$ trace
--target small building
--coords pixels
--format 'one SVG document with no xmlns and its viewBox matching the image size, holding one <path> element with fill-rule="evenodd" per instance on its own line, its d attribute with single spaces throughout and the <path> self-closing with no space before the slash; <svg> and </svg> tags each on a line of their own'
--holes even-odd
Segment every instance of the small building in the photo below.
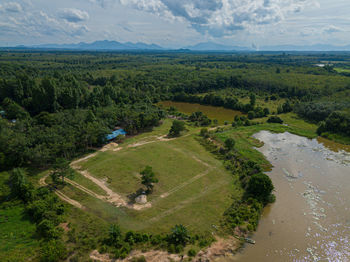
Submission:
<svg viewBox="0 0 350 262">
<path fill-rule="evenodd" d="M 0 116 L 5 117 L 5 111 L 1 110 L 0 111 Z"/>
<path fill-rule="evenodd" d="M 112 132 L 112 133 L 107 135 L 106 137 L 107 141 L 110 141 L 116 138 L 120 135 L 124 135 L 125 136 L 127 134 L 124 129 L 119 129 Z"/>
</svg>

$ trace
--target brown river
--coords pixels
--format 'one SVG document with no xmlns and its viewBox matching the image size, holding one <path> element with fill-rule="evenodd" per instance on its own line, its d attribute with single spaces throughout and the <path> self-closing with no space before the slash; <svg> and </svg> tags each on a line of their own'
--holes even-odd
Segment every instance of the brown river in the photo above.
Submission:
<svg viewBox="0 0 350 262">
<path fill-rule="evenodd" d="M 256 245 L 246 244 L 242 251 L 229 261 L 255 262 L 274 261 L 339 261 L 343 262 L 350 261 L 350 147 L 337 147 L 337 144 L 315 139 L 312 140 L 288 133 L 278 134 L 263 131 L 253 136 L 266 144 L 258 149 L 274 166 L 273 170 L 268 173 L 274 184 L 275 188 L 276 202 L 266 208 L 260 221 L 257 232 L 251 237 L 256 241 Z"/>
</svg>

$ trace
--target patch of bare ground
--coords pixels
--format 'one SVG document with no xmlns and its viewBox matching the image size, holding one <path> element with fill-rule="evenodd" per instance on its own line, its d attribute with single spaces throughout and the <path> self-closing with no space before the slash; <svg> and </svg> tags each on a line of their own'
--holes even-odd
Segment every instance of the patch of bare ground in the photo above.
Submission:
<svg viewBox="0 0 350 262">
<path fill-rule="evenodd" d="M 226 238 L 222 238 L 216 237 L 216 241 L 211 246 L 206 249 L 199 252 L 192 260 L 196 262 L 202 262 L 219 261 L 223 259 L 223 258 L 232 257 L 236 251 L 240 248 L 240 241 L 232 237 Z M 109 254 L 100 254 L 96 249 L 90 253 L 90 259 L 97 261 L 103 262 L 126 261 L 133 261 L 133 259 L 143 256 L 147 262 L 159 262 L 182 261 L 188 258 L 188 255 L 169 254 L 168 252 L 160 250 L 155 250 L 144 252 L 138 250 L 132 251 L 130 255 L 126 258 L 122 260 L 118 260 L 110 258 Z"/>
<path fill-rule="evenodd" d="M 99 151 L 104 152 L 110 150 L 116 151 L 114 150 L 116 149 L 120 146 L 118 144 L 114 142 L 111 142 L 102 147 Z"/>
<path fill-rule="evenodd" d="M 68 232 L 70 230 L 68 224 L 69 223 L 60 223 L 59 226 L 61 228 L 65 231 L 63 232 Z"/>
<path fill-rule="evenodd" d="M 200 262 L 209 261 L 218 261 L 224 259 L 222 258 L 232 257 L 236 251 L 240 248 L 240 241 L 235 238 L 231 236 L 226 239 L 217 237 L 216 239 L 217 241 L 213 243 L 210 247 L 204 250 L 199 252 L 193 261 L 202 261 Z"/>
<path fill-rule="evenodd" d="M 78 202 L 70 198 L 60 191 L 56 189 L 54 191 L 57 196 L 64 201 L 80 209 L 85 209 L 85 207 Z M 39 180 L 39 185 L 43 186 L 47 186 L 46 179 L 49 175 L 50 174 L 47 174 Z"/>
</svg>

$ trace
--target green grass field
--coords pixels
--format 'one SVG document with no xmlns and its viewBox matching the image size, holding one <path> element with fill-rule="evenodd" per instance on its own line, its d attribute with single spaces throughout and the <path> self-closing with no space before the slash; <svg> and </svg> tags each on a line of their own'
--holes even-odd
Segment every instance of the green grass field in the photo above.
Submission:
<svg viewBox="0 0 350 262">
<path fill-rule="evenodd" d="M 171 121 L 166 119 L 162 126 L 155 128 L 154 131 L 130 138 L 120 145 L 123 149 L 115 151 L 98 152 L 96 156 L 79 163 L 83 170 L 87 170 L 92 175 L 97 178 L 106 180 L 108 187 L 119 194 L 125 199 L 142 187 L 141 180 L 139 173 L 147 165 L 151 165 L 159 181 L 154 188 L 154 192 L 147 198 L 152 205 L 152 207 L 140 210 L 135 210 L 124 207 L 117 207 L 93 197 L 71 185 L 65 186 L 62 192 L 71 198 L 80 202 L 88 211 L 110 223 L 118 222 L 123 230 L 135 230 L 153 233 L 166 233 L 176 224 L 184 224 L 193 232 L 203 234 L 208 233 L 214 229 L 212 225 L 219 225 L 224 211 L 231 205 L 233 196 L 240 197 L 242 193 L 238 183 L 232 175 L 225 170 L 222 161 L 218 160 L 197 141 L 199 129 L 191 128 L 182 137 L 166 141 L 157 140 L 157 137 L 167 134 Z M 81 175 L 75 175 L 74 180 L 94 192 L 100 194 L 99 190 Z M 137 144 L 137 147 L 130 146 Z"/>
<path fill-rule="evenodd" d="M 9 262 L 29 261 L 36 256 L 39 249 L 39 242 L 36 238 L 35 234 L 36 230 L 35 224 L 31 223 L 25 214 L 23 205 L 18 205 L 14 204 L 9 208 L 0 209 L 0 261 Z"/>
<path fill-rule="evenodd" d="M 68 184 L 60 191 L 68 197 L 81 203 L 89 213 L 108 223 L 118 223 L 123 230 L 133 230 L 151 233 L 166 233 L 176 224 L 185 224 L 193 233 L 208 234 L 216 229 L 212 225 L 219 225 L 223 213 L 232 203 L 232 198 L 240 198 L 243 193 L 238 181 L 223 166 L 223 162 L 205 149 L 198 141 L 199 128 L 189 126 L 187 131 L 180 137 L 175 139 L 164 139 L 173 121 L 167 119 L 152 131 L 128 138 L 120 145 L 118 150 L 97 151 L 96 155 L 78 164 L 82 170 L 88 171 L 93 177 L 103 180 L 108 187 L 128 201 L 132 200 L 131 195 L 142 187 L 140 173 L 147 165 L 151 165 L 159 181 L 155 186 L 152 194 L 147 197 L 151 207 L 140 210 L 135 210 L 128 207 L 116 207 L 83 191 L 75 186 Z M 253 134 L 263 130 L 268 130 L 274 132 L 290 132 L 312 138 L 316 137 L 317 126 L 306 122 L 298 118 L 294 113 L 280 115 L 286 125 L 274 124 L 263 124 L 234 128 L 226 126 L 224 132 L 217 133 L 217 137 L 223 141 L 228 137 L 233 137 L 236 141 L 236 148 L 242 155 L 259 163 L 267 170 L 272 167 L 261 153 L 253 148 L 263 145 L 258 140 L 251 138 Z M 105 195 L 106 192 L 90 180 L 76 172 L 73 180 L 96 194 Z M 267 119 L 258 119 L 259 122 Z"/>
</svg>

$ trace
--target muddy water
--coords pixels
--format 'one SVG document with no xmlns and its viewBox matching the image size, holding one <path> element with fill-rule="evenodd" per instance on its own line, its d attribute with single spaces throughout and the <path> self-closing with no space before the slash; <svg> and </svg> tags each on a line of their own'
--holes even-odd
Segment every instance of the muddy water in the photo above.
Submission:
<svg viewBox="0 0 350 262">
<path fill-rule="evenodd" d="M 206 115 L 211 119 L 217 119 L 219 124 L 224 124 L 225 121 L 231 122 L 233 121 L 235 116 L 238 115 L 242 115 L 242 113 L 241 112 L 221 107 L 217 107 L 192 103 L 180 102 L 164 101 L 163 101 L 158 103 L 158 105 L 162 105 L 163 107 L 167 108 L 172 106 L 176 108 L 181 112 L 189 115 L 194 112 L 200 111 Z"/>
<path fill-rule="evenodd" d="M 335 148 L 335 152 L 330 150 L 330 146 L 316 140 L 311 140 L 287 133 L 279 134 L 273 134 L 266 131 L 262 131 L 254 136 L 266 144 L 259 149 L 275 167 L 268 173 L 275 186 L 276 202 L 265 209 L 257 231 L 252 238 L 257 241 L 255 245 L 246 244 L 245 248 L 235 257 L 234 261 L 254 262 L 260 261 L 350 261 L 350 153 L 341 148 Z"/>
</svg>

